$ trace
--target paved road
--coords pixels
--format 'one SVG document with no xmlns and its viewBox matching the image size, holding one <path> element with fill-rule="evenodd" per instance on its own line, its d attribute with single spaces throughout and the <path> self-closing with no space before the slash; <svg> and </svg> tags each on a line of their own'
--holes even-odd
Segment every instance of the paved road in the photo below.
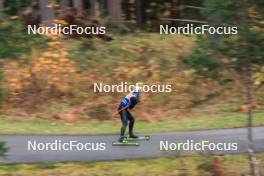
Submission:
<svg viewBox="0 0 264 176">
<path fill-rule="evenodd" d="M 241 153 L 247 151 L 246 134 L 246 128 L 238 128 L 236 129 L 210 130 L 206 131 L 179 132 L 159 133 L 150 134 L 152 140 L 148 141 L 141 141 L 139 146 L 112 146 L 111 142 L 118 137 L 113 135 L 105 136 L 20 136 L 4 135 L 0 136 L 0 141 L 5 141 L 10 149 L 8 153 L 8 157 L 4 159 L 0 159 L 1 162 L 10 163 L 18 163 L 22 162 L 26 163 L 37 162 L 50 162 L 73 161 L 87 161 L 110 160 L 132 159 L 141 158 L 147 158 L 165 156 L 171 156 L 181 154 L 192 154 L 192 151 L 183 151 L 183 148 L 179 151 L 160 151 L 160 141 L 168 142 L 172 148 L 175 147 L 175 143 L 187 142 L 192 140 L 197 143 L 204 141 L 209 141 L 213 145 L 221 143 L 225 143 L 228 150 L 231 147 L 226 144 L 228 143 L 237 143 L 237 150 L 233 151 L 232 150 L 224 151 L 217 150 L 209 151 L 207 147 L 202 153 L 216 153 L 220 154 L 225 153 Z M 102 146 L 94 146 L 93 151 L 85 150 L 77 151 L 75 147 L 71 150 L 65 145 L 66 150 L 49 150 L 43 150 L 43 145 L 49 143 L 56 141 L 62 144 L 66 144 L 74 140 L 73 144 L 82 143 L 78 146 L 82 147 L 85 143 L 89 143 L 85 146 L 90 149 L 92 143 L 97 144 Z M 257 151 L 264 151 L 264 127 L 254 127 L 254 143 L 255 141 Z M 29 141 L 33 144 L 34 140 L 39 147 L 39 151 L 28 150 Z"/>
</svg>

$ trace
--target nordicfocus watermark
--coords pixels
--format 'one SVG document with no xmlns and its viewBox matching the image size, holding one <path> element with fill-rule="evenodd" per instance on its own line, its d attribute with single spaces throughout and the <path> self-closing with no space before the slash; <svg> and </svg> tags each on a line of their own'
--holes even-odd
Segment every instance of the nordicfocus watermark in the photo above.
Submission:
<svg viewBox="0 0 264 176">
<path fill-rule="evenodd" d="M 30 151 L 102 151 L 106 150 L 106 143 L 102 142 L 81 142 L 74 140 L 65 141 L 59 140 L 55 140 L 47 142 L 43 142 L 35 140 L 31 141 L 30 139 L 28 142 L 27 140 L 27 150 Z"/>
<path fill-rule="evenodd" d="M 56 24 L 53 26 L 46 26 L 28 25 L 27 27 L 27 31 L 28 35 L 35 34 L 41 34 L 39 35 L 48 34 L 61 34 L 65 35 L 78 34 L 78 35 L 87 34 L 99 35 L 106 34 L 106 27 L 102 26 L 88 26 L 84 27 L 76 25 L 63 26 L 60 24 Z"/>
<path fill-rule="evenodd" d="M 204 34 L 208 34 L 212 35 L 216 34 L 221 35 L 234 35 L 238 34 L 238 27 L 234 26 L 220 26 L 216 27 L 208 25 L 207 24 L 199 26 L 195 26 L 192 24 L 188 24 L 185 26 L 180 26 L 176 27 L 167 25 L 160 25 L 160 34 L 173 34 L 171 35 L 177 34 L 181 34 L 190 35 L 195 34 L 199 35 Z"/>
<path fill-rule="evenodd" d="M 164 93 L 168 93 L 173 91 L 172 86 L 173 85 L 167 84 L 153 84 L 149 85 L 141 83 L 132 84 L 128 84 L 128 82 L 121 82 L 118 84 L 111 85 L 102 83 L 101 82 L 99 83 L 94 83 L 93 86 L 93 90 L 96 94 L 96 92 L 103 93 L 101 92 L 112 93 L 116 92 L 120 93 L 125 92 L 129 92 L 133 91 L 135 87 L 141 87 L 143 92 Z"/>
<path fill-rule="evenodd" d="M 193 140 L 185 140 L 187 141 L 177 143 L 166 141 L 160 141 L 160 144 L 159 149 L 163 151 L 177 151 L 175 150 L 182 151 L 237 151 L 238 149 L 238 143 L 224 142 L 212 142 L 205 140 L 197 142 L 196 142 Z"/>
</svg>

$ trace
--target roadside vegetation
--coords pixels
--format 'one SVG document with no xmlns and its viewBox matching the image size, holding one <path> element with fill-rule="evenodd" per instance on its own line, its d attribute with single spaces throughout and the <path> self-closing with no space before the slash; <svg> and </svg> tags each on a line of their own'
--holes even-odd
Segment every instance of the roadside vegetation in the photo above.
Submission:
<svg viewBox="0 0 264 176">
<path fill-rule="evenodd" d="M 242 154 L 238 155 L 211 156 L 197 155 L 185 157 L 167 158 L 122 161 L 118 161 L 86 162 L 55 163 L 20 164 L 16 164 L 0 165 L 0 175 L 6 176 L 13 175 L 26 176 L 30 175 L 39 176 L 55 175 L 66 176 L 95 176 L 112 175 L 133 176 L 137 175 L 152 176 L 177 176 L 181 175 L 206 176 L 240 176 L 249 172 L 249 168 L 246 154 Z M 264 160 L 264 154 L 262 153 L 257 154 L 259 159 Z M 259 166 L 261 172 L 264 173 L 264 166 L 262 162 Z"/>
</svg>

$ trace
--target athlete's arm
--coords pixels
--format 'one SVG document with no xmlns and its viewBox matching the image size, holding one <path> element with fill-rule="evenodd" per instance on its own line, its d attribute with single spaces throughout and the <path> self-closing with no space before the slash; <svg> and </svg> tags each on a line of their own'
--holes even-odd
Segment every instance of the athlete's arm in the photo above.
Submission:
<svg viewBox="0 0 264 176">
<path fill-rule="evenodd" d="M 128 105 L 118 111 L 118 113 L 119 113 L 128 108 L 130 106 Z"/>
</svg>

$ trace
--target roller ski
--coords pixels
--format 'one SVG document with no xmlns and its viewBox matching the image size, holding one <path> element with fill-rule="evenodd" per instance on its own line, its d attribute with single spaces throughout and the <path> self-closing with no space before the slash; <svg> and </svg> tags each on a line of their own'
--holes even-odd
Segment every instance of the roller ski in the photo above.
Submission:
<svg viewBox="0 0 264 176">
<path fill-rule="evenodd" d="M 139 143 L 137 142 L 130 141 L 126 140 L 126 137 L 122 137 L 117 141 L 112 142 L 112 145 L 115 146 L 139 146 Z"/>
<path fill-rule="evenodd" d="M 147 136 L 138 136 L 140 137 L 136 136 L 131 136 L 125 137 L 125 140 L 128 141 L 149 141 L 150 140 L 150 136 L 146 135 Z"/>
</svg>

